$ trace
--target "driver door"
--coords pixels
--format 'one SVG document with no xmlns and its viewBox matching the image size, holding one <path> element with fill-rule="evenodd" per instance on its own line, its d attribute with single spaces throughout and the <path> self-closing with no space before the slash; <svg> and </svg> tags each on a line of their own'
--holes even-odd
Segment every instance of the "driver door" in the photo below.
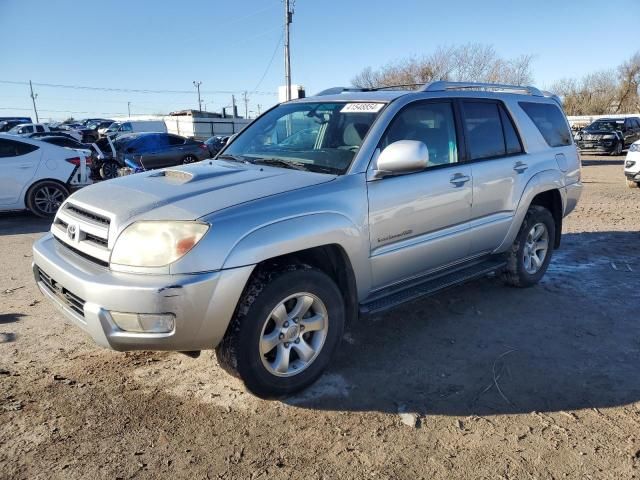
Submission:
<svg viewBox="0 0 640 480">
<path fill-rule="evenodd" d="M 471 243 L 467 225 L 471 217 L 472 195 L 472 174 L 470 166 L 459 163 L 457 130 L 452 102 L 438 100 L 411 103 L 398 113 L 379 144 L 380 151 L 397 140 L 419 140 L 426 144 L 429 151 L 429 161 L 425 170 L 419 172 L 382 178 L 368 181 L 371 268 L 374 288 L 380 289 L 413 277 L 429 273 L 457 262 L 468 257 Z"/>
</svg>

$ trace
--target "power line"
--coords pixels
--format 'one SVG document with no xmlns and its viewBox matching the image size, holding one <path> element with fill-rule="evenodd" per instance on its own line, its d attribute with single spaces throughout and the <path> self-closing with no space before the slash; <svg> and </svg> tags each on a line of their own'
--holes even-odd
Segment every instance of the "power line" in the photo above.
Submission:
<svg viewBox="0 0 640 480">
<path fill-rule="evenodd" d="M 284 29 L 277 43 L 270 60 L 262 76 L 254 89 L 251 93 L 256 93 L 257 90 L 261 85 L 266 76 L 270 69 L 284 37 Z"/>
<path fill-rule="evenodd" d="M 153 94 L 193 94 L 193 91 L 177 90 L 161 90 L 139 89 L 118 88 L 106 87 L 99 87 L 75 85 L 71 85 L 44 83 L 39 83 L 33 82 L 33 85 L 43 87 L 81 90 L 114 92 L 136 93 Z M 208 91 L 203 91 L 200 93 L 209 94 L 241 94 L 243 90 L 226 91 L 224 90 L 212 90 Z M 29 85 L 29 82 L 21 81 L 0 80 L 0 83 L 4 84 L 23 85 Z M 259 91 L 255 91 L 254 94 L 259 95 L 276 95 L 276 92 Z"/>
</svg>

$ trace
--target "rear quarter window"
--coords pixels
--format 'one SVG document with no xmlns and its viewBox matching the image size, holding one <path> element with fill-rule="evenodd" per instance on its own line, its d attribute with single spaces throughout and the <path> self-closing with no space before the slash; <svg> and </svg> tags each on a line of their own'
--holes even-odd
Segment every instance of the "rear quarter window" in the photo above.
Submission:
<svg viewBox="0 0 640 480">
<path fill-rule="evenodd" d="M 559 107 L 553 104 L 528 102 L 519 102 L 520 106 L 536 126 L 544 138 L 547 144 L 551 147 L 567 146 L 572 144 L 572 137 L 568 126 L 564 116 Z"/>
</svg>

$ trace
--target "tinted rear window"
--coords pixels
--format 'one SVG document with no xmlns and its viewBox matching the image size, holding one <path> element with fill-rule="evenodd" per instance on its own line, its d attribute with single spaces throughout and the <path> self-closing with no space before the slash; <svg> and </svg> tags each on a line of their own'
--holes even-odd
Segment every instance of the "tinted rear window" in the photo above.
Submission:
<svg viewBox="0 0 640 480">
<path fill-rule="evenodd" d="M 558 107 L 552 104 L 525 102 L 518 103 L 536 126 L 549 146 L 554 147 L 566 146 L 572 144 L 572 137 L 564 116 Z"/>
</svg>

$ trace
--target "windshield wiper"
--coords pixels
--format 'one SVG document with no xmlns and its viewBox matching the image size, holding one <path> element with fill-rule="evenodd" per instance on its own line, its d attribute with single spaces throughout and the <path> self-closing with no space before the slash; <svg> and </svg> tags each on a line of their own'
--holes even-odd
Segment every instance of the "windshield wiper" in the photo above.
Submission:
<svg viewBox="0 0 640 480">
<path fill-rule="evenodd" d="M 241 163 L 251 163 L 250 161 L 238 155 L 227 154 L 217 155 L 216 159 L 222 159 L 229 160 Z"/>
<path fill-rule="evenodd" d="M 274 166 L 299 170 L 308 170 L 307 166 L 303 162 L 289 161 L 285 161 L 280 159 L 274 158 L 255 158 L 253 163 L 258 164 L 264 164 Z"/>
</svg>

